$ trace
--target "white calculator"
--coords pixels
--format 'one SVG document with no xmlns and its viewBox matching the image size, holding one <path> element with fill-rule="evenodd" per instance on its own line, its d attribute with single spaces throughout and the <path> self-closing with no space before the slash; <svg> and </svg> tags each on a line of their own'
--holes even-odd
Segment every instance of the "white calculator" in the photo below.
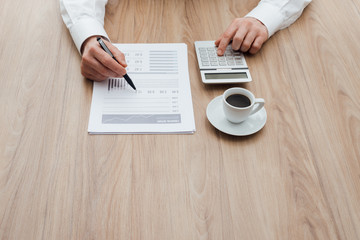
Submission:
<svg viewBox="0 0 360 240">
<path fill-rule="evenodd" d="M 231 45 L 228 46 L 223 56 L 218 56 L 216 52 L 217 48 L 214 43 L 214 41 L 196 41 L 195 44 L 196 53 L 198 61 L 202 82 L 208 84 L 231 83 L 241 83 L 248 82 L 252 81 L 252 79 L 247 65 L 243 54 L 240 52 L 232 50 Z"/>
</svg>

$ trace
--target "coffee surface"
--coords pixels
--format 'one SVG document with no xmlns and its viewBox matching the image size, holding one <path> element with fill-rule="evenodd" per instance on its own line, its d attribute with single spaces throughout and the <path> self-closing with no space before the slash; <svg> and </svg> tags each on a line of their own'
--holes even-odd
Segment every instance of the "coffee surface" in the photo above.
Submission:
<svg viewBox="0 0 360 240">
<path fill-rule="evenodd" d="M 247 96 L 240 94 L 234 94 L 227 97 L 226 100 L 229 104 L 235 107 L 237 107 L 242 108 L 247 107 L 251 105 L 251 101 L 250 100 Z"/>
</svg>

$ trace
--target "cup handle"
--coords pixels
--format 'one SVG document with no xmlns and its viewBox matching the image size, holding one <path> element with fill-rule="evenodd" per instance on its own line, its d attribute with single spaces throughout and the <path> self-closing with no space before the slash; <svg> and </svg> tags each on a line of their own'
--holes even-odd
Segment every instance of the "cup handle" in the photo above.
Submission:
<svg viewBox="0 0 360 240">
<path fill-rule="evenodd" d="M 260 98 L 256 98 L 255 101 L 254 106 L 252 110 L 250 115 L 254 114 L 260 110 L 264 105 L 265 102 L 264 99 Z"/>
</svg>

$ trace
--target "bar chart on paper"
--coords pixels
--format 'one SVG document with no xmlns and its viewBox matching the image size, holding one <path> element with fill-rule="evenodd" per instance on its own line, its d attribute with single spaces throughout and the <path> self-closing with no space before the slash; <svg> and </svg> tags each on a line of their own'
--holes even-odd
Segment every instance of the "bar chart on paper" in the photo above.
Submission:
<svg viewBox="0 0 360 240">
<path fill-rule="evenodd" d="M 127 73 L 132 79 L 137 88 L 136 92 L 129 86 L 123 78 L 110 78 L 103 82 L 95 82 L 89 122 L 89 133 L 99 134 L 106 133 L 193 133 L 195 129 L 187 61 L 187 48 L 185 44 L 118 44 L 117 46 L 125 55 L 128 66 Z"/>
</svg>

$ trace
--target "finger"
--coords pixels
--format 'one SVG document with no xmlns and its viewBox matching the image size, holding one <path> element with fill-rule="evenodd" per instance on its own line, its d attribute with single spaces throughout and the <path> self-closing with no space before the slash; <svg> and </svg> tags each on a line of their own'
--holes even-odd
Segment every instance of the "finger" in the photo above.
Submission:
<svg viewBox="0 0 360 240">
<path fill-rule="evenodd" d="M 89 77 L 86 78 L 93 81 L 102 82 L 100 81 L 104 81 L 108 78 L 106 77 L 104 77 L 100 75 L 94 74 L 89 74 Z"/>
<path fill-rule="evenodd" d="M 245 52 L 247 52 L 251 47 L 256 37 L 256 32 L 252 31 L 251 31 L 247 33 L 241 45 L 240 50 L 240 51 Z"/>
<path fill-rule="evenodd" d="M 249 51 L 249 53 L 254 54 L 258 52 L 261 48 L 263 44 L 266 40 L 268 38 L 266 38 L 262 36 L 258 36 L 254 41 Z"/>
<path fill-rule="evenodd" d="M 221 40 L 222 36 L 221 36 L 215 41 L 215 45 L 217 48 Z"/>
<path fill-rule="evenodd" d="M 224 53 L 231 40 L 231 39 L 227 37 L 223 37 L 220 41 L 219 45 L 218 46 L 217 54 L 220 56 L 222 56 Z"/>
<path fill-rule="evenodd" d="M 125 74 L 120 74 L 116 72 L 115 73 L 112 69 L 108 68 L 108 66 L 103 64 L 100 60 L 96 58 L 95 60 L 96 60 L 92 66 L 97 72 L 105 76 L 110 77 L 121 77 Z"/>
<path fill-rule="evenodd" d="M 95 71 L 103 76 L 112 77 L 119 77 L 123 76 L 116 73 L 102 64 L 97 58 L 99 56 L 95 55 L 96 56 L 89 55 L 91 56 L 85 55 L 87 56 L 83 56 L 82 60 L 82 64 L 81 68 L 84 70 L 90 69 L 94 69 Z"/>
<path fill-rule="evenodd" d="M 82 69 L 82 75 L 88 79 L 96 81 L 102 81 L 108 78 L 106 77 L 108 76 L 104 76 L 100 74 L 95 70 L 90 68 L 86 68 L 88 69 Z"/>
<path fill-rule="evenodd" d="M 232 40 L 232 49 L 235 50 L 239 50 L 241 46 L 241 45 L 243 42 L 248 30 L 247 29 L 242 27 L 243 28 L 239 28 L 236 33 Z"/>
<path fill-rule="evenodd" d="M 232 38 L 235 34 L 236 30 L 236 27 L 232 25 L 230 25 L 228 29 L 223 33 L 222 37 L 218 46 L 217 54 L 221 56 L 222 55 L 223 55 L 226 49 L 226 48 L 229 44 L 232 39 Z"/>
<path fill-rule="evenodd" d="M 126 71 L 124 67 L 113 59 L 112 57 L 100 48 L 100 45 L 98 49 L 97 47 L 94 51 L 95 51 L 93 55 L 103 66 L 105 66 L 112 71 L 118 76 L 122 76 L 126 74 Z"/>
</svg>

